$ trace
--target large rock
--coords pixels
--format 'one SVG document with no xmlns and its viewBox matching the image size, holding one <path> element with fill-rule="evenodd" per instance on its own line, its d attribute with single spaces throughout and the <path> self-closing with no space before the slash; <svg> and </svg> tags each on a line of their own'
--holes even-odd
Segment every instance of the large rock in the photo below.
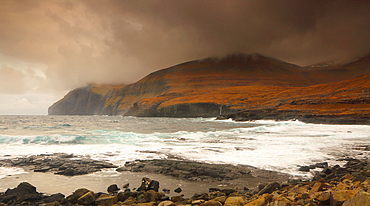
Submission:
<svg viewBox="0 0 370 206">
<path fill-rule="evenodd" d="M 94 204 L 97 205 L 112 205 L 118 202 L 118 200 L 117 196 L 114 196 L 103 194 L 101 195 L 95 200 Z"/>
<path fill-rule="evenodd" d="M 30 184 L 26 182 L 21 182 L 16 188 L 12 189 L 7 189 L 7 191 L 3 194 L 1 195 L 0 193 L 0 198 L 2 202 L 9 203 L 7 202 L 13 201 L 17 203 L 20 203 L 24 201 L 28 201 L 33 202 L 41 200 L 43 197 L 43 195 L 42 194 L 37 192 L 35 187 Z"/>
<path fill-rule="evenodd" d="M 359 191 L 353 198 L 348 200 L 343 203 L 343 206 L 361 206 L 370 205 L 370 193 L 368 193 L 363 191 Z"/>
<path fill-rule="evenodd" d="M 330 201 L 330 205 L 333 206 L 342 206 L 343 203 L 348 200 L 354 198 L 358 190 L 338 190 L 336 191 L 331 191 Z"/>
<path fill-rule="evenodd" d="M 281 186 L 280 185 L 278 182 L 270 182 L 270 183 L 266 185 L 263 189 L 258 192 L 258 195 L 262 195 L 266 193 L 270 194 L 277 189 L 280 189 Z"/>
<path fill-rule="evenodd" d="M 91 191 L 85 188 L 80 188 L 82 189 L 78 189 L 69 196 L 67 198 L 68 201 L 73 204 L 77 204 L 77 200 L 84 195 L 89 192 Z"/>
<path fill-rule="evenodd" d="M 117 168 L 117 166 L 107 162 L 96 160 L 82 156 L 78 156 L 71 154 L 57 153 L 52 154 L 46 154 L 34 155 L 30 156 L 11 159 L 6 159 L 0 160 L 0 165 L 6 166 L 17 167 L 31 168 L 36 172 L 52 172 L 55 174 L 67 176 L 83 175 L 99 171 L 104 168 Z"/>
<path fill-rule="evenodd" d="M 272 198 L 273 197 L 269 194 L 265 194 L 261 196 L 257 199 L 253 201 L 249 202 L 243 206 L 264 206 L 271 202 Z"/>
<path fill-rule="evenodd" d="M 90 205 L 95 202 L 95 201 L 97 197 L 97 196 L 94 192 L 90 191 L 88 192 L 80 197 L 80 198 L 77 199 L 77 203 L 80 205 Z"/>
<path fill-rule="evenodd" d="M 243 206 L 245 203 L 246 202 L 245 197 L 228 197 L 225 202 L 224 205 L 225 206 Z"/>
</svg>

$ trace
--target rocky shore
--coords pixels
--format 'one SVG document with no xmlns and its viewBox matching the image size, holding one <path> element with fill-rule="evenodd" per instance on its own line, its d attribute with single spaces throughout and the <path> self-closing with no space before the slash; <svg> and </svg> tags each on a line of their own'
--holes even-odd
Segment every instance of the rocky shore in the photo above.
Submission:
<svg viewBox="0 0 370 206">
<path fill-rule="evenodd" d="M 0 205 L 136 205 L 141 206 L 158 205 L 162 206 L 187 205 L 239 205 L 250 206 L 254 205 L 269 206 L 304 205 L 312 206 L 317 205 L 342 205 L 346 206 L 355 205 L 370 205 L 370 160 L 365 159 L 361 160 L 357 159 L 347 158 L 342 160 L 347 162 L 343 167 L 337 165 L 330 167 L 325 163 L 312 165 L 301 167 L 303 171 L 308 171 L 317 167 L 324 169 L 316 174 L 311 181 L 291 180 L 281 183 L 277 181 L 273 181 L 261 184 L 255 189 L 249 189 L 246 187 L 241 190 L 234 188 L 210 188 L 208 193 L 199 194 L 195 193 L 191 198 L 185 198 L 182 194 L 182 188 L 176 188 L 174 191 L 178 194 L 171 197 L 167 195 L 169 190 L 165 188 L 161 188 L 161 182 L 143 177 L 140 188 L 130 188 L 130 184 L 125 184 L 121 187 L 117 186 L 119 183 L 108 186 L 106 192 L 96 192 L 83 188 L 77 190 L 68 196 L 59 193 L 57 194 L 47 195 L 37 192 L 36 188 L 27 182 L 20 183 L 16 188 L 10 189 L 0 194 Z M 140 164 L 127 163 L 127 166 L 134 168 L 141 167 Z M 155 162 L 156 165 L 164 163 Z"/>
<path fill-rule="evenodd" d="M 81 175 L 101 170 L 103 168 L 114 168 L 118 171 L 142 172 L 141 174 L 157 173 L 188 181 L 211 182 L 220 183 L 220 187 L 210 187 L 208 193 L 195 193 L 190 197 L 186 197 L 182 194 L 189 188 L 162 188 L 160 182 L 144 177 L 139 188 L 130 188 L 129 184 L 124 182 L 118 182 L 107 187 L 107 192 L 95 192 L 82 187 L 68 196 L 60 193 L 50 195 L 37 192 L 36 187 L 26 182 L 22 182 L 15 188 L 0 193 L 0 205 L 143 205 L 235 205 L 264 205 L 273 206 L 296 205 L 366 205 L 370 203 L 370 160 L 347 158 L 339 160 L 348 162 L 342 166 L 328 166 L 327 162 L 303 166 L 298 169 L 303 172 L 316 172 L 312 180 L 303 180 L 289 179 L 289 176 L 277 172 L 262 170 L 249 166 L 222 164 L 209 164 L 178 159 L 146 160 L 139 160 L 128 162 L 123 166 L 118 168 L 113 164 L 84 157 L 61 153 L 56 153 L 9 159 L 0 160 L 0 166 L 20 167 L 37 172 L 51 172 L 58 175 L 71 176 Z"/>
</svg>

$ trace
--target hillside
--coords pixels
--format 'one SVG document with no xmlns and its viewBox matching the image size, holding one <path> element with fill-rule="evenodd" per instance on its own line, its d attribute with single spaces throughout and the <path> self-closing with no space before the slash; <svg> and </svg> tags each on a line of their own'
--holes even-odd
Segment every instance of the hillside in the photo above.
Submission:
<svg viewBox="0 0 370 206">
<path fill-rule="evenodd" d="M 370 57 L 368 56 L 346 65 L 315 68 L 304 68 L 275 59 L 256 54 L 243 54 L 239 53 L 220 58 L 210 58 L 188 62 L 154 72 L 135 83 L 123 86 L 112 86 L 103 90 L 100 86 L 91 85 L 73 90 L 61 100 L 52 105 L 49 109 L 49 115 L 61 115 L 65 114 L 74 115 L 89 115 L 93 114 L 104 115 L 162 116 L 175 117 L 195 117 L 202 116 L 207 117 L 221 115 L 234 114 L 246 110 L 266 109 L 299 111 L 325 113 L 359 114 L 358 108 L 363 108 L 363 113 L 367 112 L 367 88 L 370 88 L 368 77 L 366 74 L 370 74 Z"/>
</svg>

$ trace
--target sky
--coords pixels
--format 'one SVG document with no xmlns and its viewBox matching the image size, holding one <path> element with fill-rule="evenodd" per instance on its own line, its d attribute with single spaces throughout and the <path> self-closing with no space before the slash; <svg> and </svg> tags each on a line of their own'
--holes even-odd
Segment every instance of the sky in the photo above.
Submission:
<svg viewBox="0 0 370 206">
<path fill-rule="evenodd" d="M 48 107 L 60 99 L 70 90 L 90 83 L 107 84 L 130 84 L 154 71 L 191 60 L 212 57 L 219 57 L 236 52 L 257 53 L 275 58 L 302 66 L 325 62 L 349 62 L 364 56 L 370 54 L 370 1 L 366 0 L 196 0 L 81 0 L 29 0 L 7 1 L 0 1 L 0 115 L 46 115 Z"/>
</svg>

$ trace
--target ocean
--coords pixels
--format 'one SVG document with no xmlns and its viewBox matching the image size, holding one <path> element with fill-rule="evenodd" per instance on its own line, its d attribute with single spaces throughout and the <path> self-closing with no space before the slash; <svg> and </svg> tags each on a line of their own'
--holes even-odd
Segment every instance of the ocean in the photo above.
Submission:
<svg viewBox="0 0 370 206">
<path fill-rule="evenodd" d="M 287 173 L 298 177 L 309 178 L 311 174 L 298 171 L 300 165 L 307 165 L 326 161 L 331 165 L 343 163 L 337 159 L 348 156 L 355 157 L 367 157 L 368 151 L 363 151 L 364 145 L 370 145 L 370 127 L 365 125 L 339 125 L 309 124 L 298 121 L 284 121 L 280 122 L 263 120 L 250 122 L 236 122 L 229 120 L 215 120 L 215 118 L 151 118 L 108 116 L 0 116 L 0 159 L 40 154 L 57 153 L 69 153 L 88 156 L 94 159 L 105 160 L 117 165 L 123 165 L 127 161 L 138 159 L 154 159 L 172 157 L 176 157 L 210 163 L 223 163 L 249 165 L 264 169 Z M 15 168 L 8 168 L 0 167 L 0 181 L 10 175 L 26 173 L 23 169 Z M 115 175 L 114 171 L 108 171 L 101 175 Z"/>
</svg>

